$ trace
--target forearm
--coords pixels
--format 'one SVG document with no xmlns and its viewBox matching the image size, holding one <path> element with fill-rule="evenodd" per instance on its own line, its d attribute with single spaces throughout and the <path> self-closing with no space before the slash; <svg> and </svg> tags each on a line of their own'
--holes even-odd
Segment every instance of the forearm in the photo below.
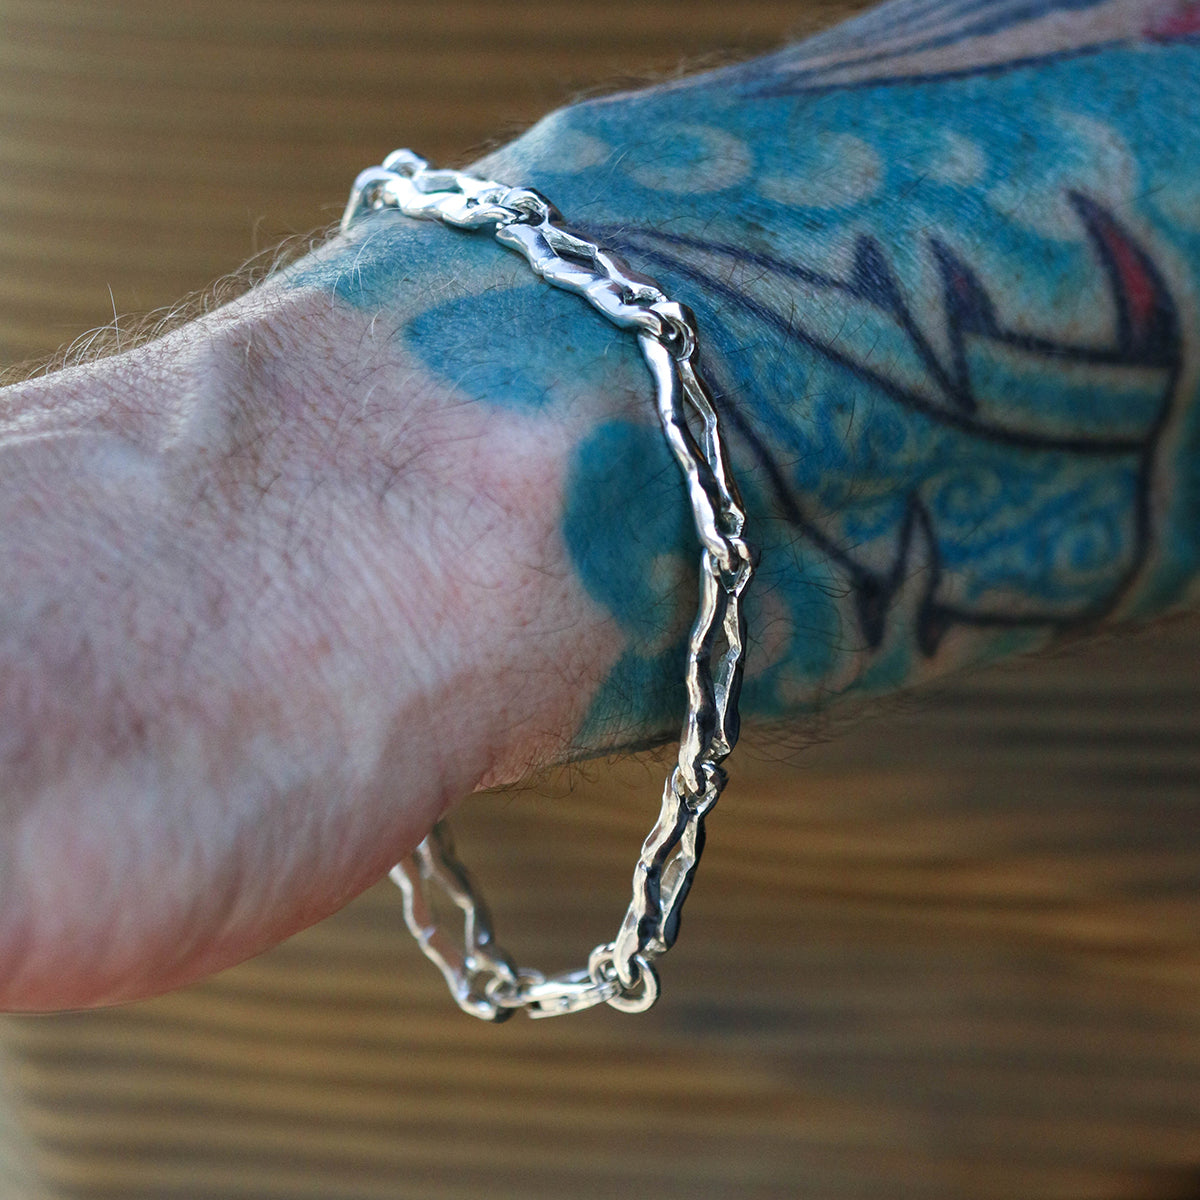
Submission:
<svg viewBox="0 0 1200 1200">
<path fill-rule="evenodd" d="M 493 177 L 537 185 L 585 230 L 646 269 L 699 312 L 707 374 L 715 383 L 764 563 L 749 603 L 753 640 L 742 709 L 752 718 L 794 721 L 818 707 L 910 686 L 929 675 L 1161 612 L 1185 598 L 1197 568 L 1196 272 L 1200 266 L 1197 110 L 1200 70 L 1184 7 L 1143 4 L 1054 7 L 1018 21 L 999 5 L 958 13 L 893 5 L 775 57 L 650 91 L 566 108 L 482 165 Z M 562 526 L 581 579 L 623 625 L 627 651 L 596 698 L 583 742 L 597 747 L 669 734 L 677 717 L 682 626 L 663 627 L 664 589 L 693 558 L 686 515 L 648 410 L 639 418 L 601 419 L 577 448 Z M 499 320 L 517 336 L 471 345 L 468 355 L 506 368 L 524 390 L 555 369 L 556 343 L 514 313 Z M 432 310 L 403 335 L 432 364 L 452 358 L 446 330 L 486 326 L 498 298 Z M 500 373 L 480 392 L 493 404 L 511 391 Z"/>
<path fill-rule="evenodd" d="M 8 392 L 0 440 L 0 682 L 5 830 L 0 847 L 0 1006 L 44 1007 L 124 998 L 174 985 L 251 953 L 338 906 L 409 849 L 453 798 L 547 762 L 664 740 L 678 731 L 682 649 L 694 607 L 694 534 L 678 473 L 659 434 L 635 343 L 486 238 L 378 213 L 226 310 L 131 353 Z M 1196 217 L 1196 53 L 1164 13 L 1121 4 L 1006 28 L 997 8 L 977 36 L 961 37 L 947 14 L 905 18 L 897 8 L 756 65 L 563 110 L 480 166 L 494 178 L 541 187 L 581 229 L 620 251 L 695 309 L 762 565 L 748 604 L 752 646 L 742 708 L 750 722 L 800 722 L 820 707 L 912 686 L 927 676 L 1180 604 L 1197 570 Z M 1041 57 L 1023 68 L 998 64 L 1032 38 Z M 933 71 L 943 61 L 954 74 L 901 84 L 892 76 Z"/>
</svg>

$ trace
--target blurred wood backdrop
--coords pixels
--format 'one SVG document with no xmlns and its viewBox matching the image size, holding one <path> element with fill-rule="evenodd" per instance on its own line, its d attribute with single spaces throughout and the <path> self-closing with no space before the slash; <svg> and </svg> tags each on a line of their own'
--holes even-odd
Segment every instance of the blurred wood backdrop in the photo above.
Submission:
<svg viewBox="0 0 1200 1200">
<path fill-rule="evenodd" d="M 812 748 L 744 754 L 718 814 L 682 942 L 665 965 L 666 999 L 645 1018 L 600 1012 L 568 1021 L 485 1027 L 459 1015 L 402 931 L 397 895 L 383 885 L 325 924 L 202 986 L 120 1011 L 0 1022 L 0 1197 L 21 1200 L 406 1200 L 647 1197 L 848 1200 L 1197 1200 L 1200 1184 L 1200 631 L 1180 623 L 1127 640 L 982 676 Z M 286 234 L 332 222 L 356 171 L 399 143 L 458 162 L 577 91 L 620 75 L 673 70 L 687 56 L 758 50 L 833 19 L 846 5 L 706 0 L 487 3 L 465 0 L 0 0 L 0 352 L 7 363 L 44 353 L 113 315 L 170 304 Z M 606 936 L 623 907 L 634 853 L 657 804 L 658 768 L 629 764 L 472 803 L 461 837 L 523 959 L 557 967 Z"/>
</svg>

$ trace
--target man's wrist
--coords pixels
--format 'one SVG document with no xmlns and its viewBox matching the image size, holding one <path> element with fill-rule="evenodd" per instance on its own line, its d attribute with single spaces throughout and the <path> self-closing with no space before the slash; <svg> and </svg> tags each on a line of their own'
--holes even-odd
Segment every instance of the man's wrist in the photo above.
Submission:
<svg viewBox="0 0 1200 1200">
<path fill-rule="evenodd" d="M 241 958 L 341 905 L 411 847 L 445 807 L 476 786 L 515 779 L 533 764 L 567 756 L 597 680 L 619 652 L 620 632 L 575 580 L 560 537 L 563 479 L 576 434 L 561 415 L 491 407 L 427 366 L 402 343 L 395 309 L 346 306 L 326 287 L 284 278 L 162 341 L 9 392 L 2 455 L 0 546 L 5 562 L 0 678 L 4 706 L 5 892 L 0 937 L 6 968 L 0 1006 L 30 1009 L 111 1001 L 166 988 Z M 423 288 L 453 288 L 454 275 L 408 250 L 405 262 Z"/>
</svg>

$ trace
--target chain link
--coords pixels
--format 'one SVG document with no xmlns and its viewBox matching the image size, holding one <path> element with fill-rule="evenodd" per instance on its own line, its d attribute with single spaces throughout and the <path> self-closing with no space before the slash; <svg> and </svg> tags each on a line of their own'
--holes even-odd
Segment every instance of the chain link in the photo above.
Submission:
<svg viewBox="0 0 1200 1200">
<path fill-rule="evenodd" d="M 683 474 L 701 548 L 699 610 L 689 638 L 686 671 L 687 708 L 677 762 L 665 784 L 660 817 L 644 843 L 634 874 L 632 900 L 614 941 L 595 947 L 585 968 L 552 976 L 516 967 L 495 941 L 488 908 L 455 851 L 447 823 L 441 821 L 410 857 L 393 868 L 390 876 L 403 892 L 405 921 L 426 955 L 440 968 L 458 1005 L 474 1016 L 498 1022 L 520 1008 L 533 1017 L 560 1015 L 605 1003 L 624 1012 L 643 1012 L 657 1000 L 660 985 L 653 962 L 675 943 L 683 906 L 704 848 L 704 819 L 718 800 L 727 778 L 721 765 L 739 737 L 737 705 L 745 652 L 745 621 L 741 602 L 756 560 L 744 536 L 745 514 L 731 474 L 716 410 L 698 367 L 699 346 L 695 318 L 686 306 L 669 300 L 653 280 L 633 271 L 622 259 L 567 228 L 555 207 L 535 190 L 511 187 L 455 171 L 432 169 L 412 151 L 400 150 L 358 176 L 342 220 L 343 232 L 369 211 L 385 208 L 467 230 L 491 228 L 497 242 L 523 255 L 533 270 L 553 286 L 579 294 L 612 323 L 635 333 L 655 386 L 657 410 L 665 436 Z M 457 907 L 464 923 L 461 943 L 445 934 L 437 905 Z"/>
</svg>

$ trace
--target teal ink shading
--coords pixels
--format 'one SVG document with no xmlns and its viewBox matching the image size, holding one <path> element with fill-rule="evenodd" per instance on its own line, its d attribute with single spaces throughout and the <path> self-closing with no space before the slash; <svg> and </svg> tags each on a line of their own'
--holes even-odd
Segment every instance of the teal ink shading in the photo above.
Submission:
<svg viewBox="0 0 1200 1200">
<path fill-rule="evenodd" d="M 698 547 L 680 473 L 657 425 L 614 420 L 597 426 L 576 448 L 567 477 L 563 525 L 564 537 L 578 576 L 591 597 L 610 611 L 628 638 L 628 648 L 593 703 L 586 729 L 648 717 L 659 728 L 669 728 L 682 710 L 682 684 L 687 628 L 680 620 L 677 567 L 693 579 Z M 663 629 L 679 631 L 664 643 Z"/>
<path fill-rule="evenodd" d="M 507 408 L 538 409 L 597 388 L 611 387 L 615 377 L 639 372 L 638 384 L 648 392 L 649 380 L 633 340 L 581 304 L 580 299 L 556 292 L 534 278 L 526 286 L 489 292 L 486 307 L 473 295 L 434 306 L 408 322 L 402 334 L 405 345 L 433 371 L 446 377 L 467 394 Z M 555 355 L 531 352 L 539 339 L 554 342 Z"/>
<path fill-rule="evenodd" d="M 353 241 L 336 254 L 311 255 L 285 271 L 284 278 L 289 286 L 317 288 L 356 308 L 371 310 L 382 309 L 393 302 L 401 289 L 427 286 L 439 265 L 467 248 L 447 239 L 451 231 L 405 219 L 393 212 L 380 211 L 362 220 L 352 234 Z"/>
</svg>

